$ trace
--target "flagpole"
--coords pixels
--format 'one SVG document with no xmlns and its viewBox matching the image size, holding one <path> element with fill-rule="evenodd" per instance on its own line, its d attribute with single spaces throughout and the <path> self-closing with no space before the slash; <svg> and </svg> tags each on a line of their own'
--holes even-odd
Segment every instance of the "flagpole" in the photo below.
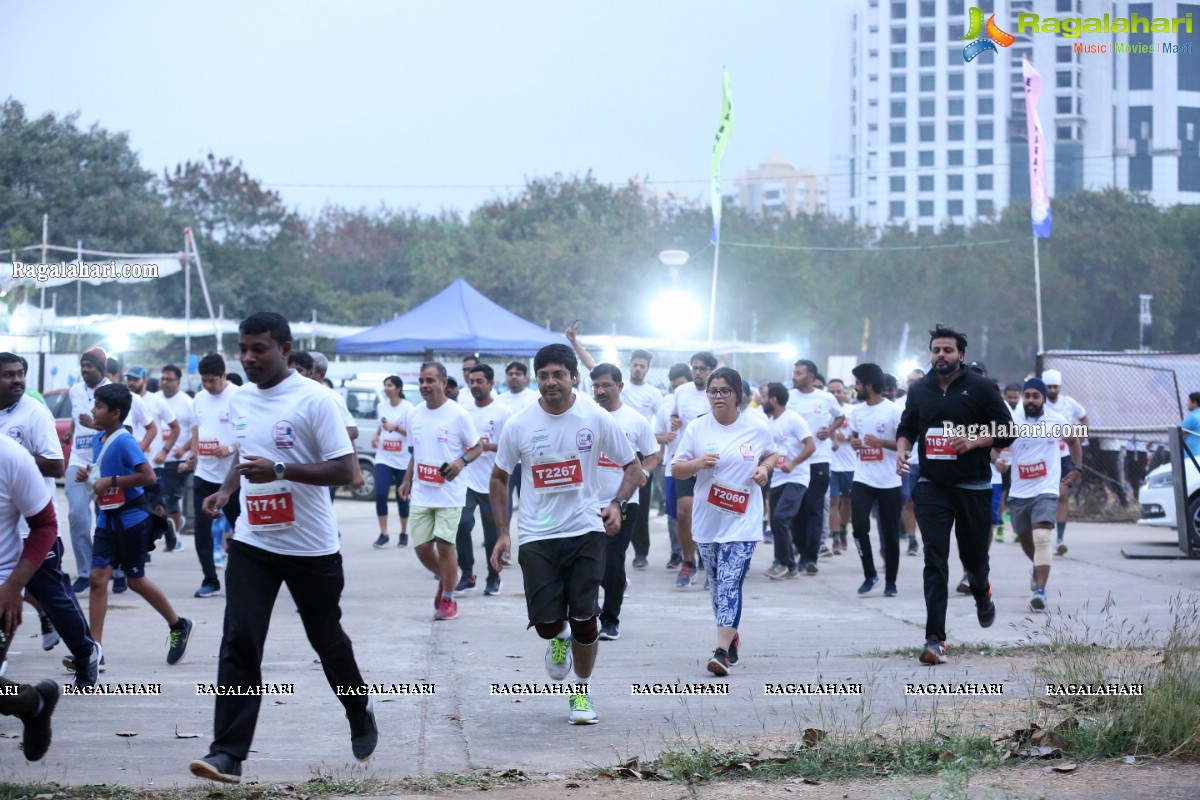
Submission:
<svg viewBox="0 0 1200 800">
<path fill-rule="evenodd" d="M 1039 248 L 1038 238 L 1035 232 L 1033 236 L 1034 258 L 1034 271 L 1035 287 L 1037 334 L 1037 352 L 1039 356 L 1044 352 L 1043 320 L 1042 311 L 1042 301 L 1040 271 Z"/>
<path fill-rule="evenodd" d="M 708 327 L 708 335 L 707 340 L 710 347 L 714 340 L 714 330 L 719 264 L 719 237 L 718 240 L 714 245 L 714 260 L 710 301 L 710 309 Z"/>
</svg>

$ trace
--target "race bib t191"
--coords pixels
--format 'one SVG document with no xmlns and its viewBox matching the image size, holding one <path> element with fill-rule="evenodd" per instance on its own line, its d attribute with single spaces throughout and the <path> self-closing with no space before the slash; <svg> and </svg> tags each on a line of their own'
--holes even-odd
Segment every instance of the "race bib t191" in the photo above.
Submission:
<svg viewBox="0 0 1200 800">
<path fill-rule="evenodd" d="M 438 466 L 424 463 L 417 463 L 417 478 L 421 481 L 432 484 L 445 484 L 445 478 Z"/>
</svg>

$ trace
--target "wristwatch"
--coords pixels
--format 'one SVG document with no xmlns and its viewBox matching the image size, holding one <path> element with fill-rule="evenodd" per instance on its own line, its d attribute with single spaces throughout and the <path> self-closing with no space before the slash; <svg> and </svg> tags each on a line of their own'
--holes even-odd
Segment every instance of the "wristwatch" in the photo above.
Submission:
<svg viewBox="0 0 1200 800">
<path fill-rule="evenodd" d="M 624 517 L 627 509 L 628 501 L 614 498 L 614 502 L 618 505 L 621 516 Z"/>
<path fill-rule="evenodd" d="M 274 473 L 277 480 L 282 480 L 284 476 L 285 468 L 284 462 L 274 462 L 273 469 Z"/>
</svg>

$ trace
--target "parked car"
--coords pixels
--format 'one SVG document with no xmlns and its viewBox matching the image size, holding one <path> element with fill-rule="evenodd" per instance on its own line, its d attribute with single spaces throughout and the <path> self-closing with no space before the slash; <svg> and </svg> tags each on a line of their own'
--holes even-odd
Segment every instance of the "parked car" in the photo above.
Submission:
<svg viewBox="0 0 1200 800">
<path fill-rule="evenodd" d="M 373 501 L 375 496 L 374 473 L 375 449 L 370 445 L 378 425 L 375 413 L 379 403 L 384 401 L 382 383 L 368 383 L 356 381 L 348 381 L 338 390 L 346 400 L 348 409 L 357 423 L 358 437 L 355 444 L 360 468 L 363 474 L 364 483 L 360 489 L 345 487 L 353 499 L 364 501 Z"/>
<path fill-rule="evenodd" d="M 1137 523 L 1144 525 L 1177 528 L 1175 493 L 1171 466 L 1168 462 L 1150 472 L 1138 495 L 1140 518 Z M 1187 518 L 1194 537 L 1200 529 L 1200 474 L 1191 458 L 1184 458 L 1185 476 L 1188 491 L 1187 504 Z"/>
<path fill-rule="evenodd" d="M 56 430 L 63 449 L 64 464 L 69 463 L 72 444 L 70 433 L 72 418 L 72 409 L 68 389 L 57 389 L 46 392 L 43 396 L 49 409 L 55 418 L 56 422 Z"/>
</svg>

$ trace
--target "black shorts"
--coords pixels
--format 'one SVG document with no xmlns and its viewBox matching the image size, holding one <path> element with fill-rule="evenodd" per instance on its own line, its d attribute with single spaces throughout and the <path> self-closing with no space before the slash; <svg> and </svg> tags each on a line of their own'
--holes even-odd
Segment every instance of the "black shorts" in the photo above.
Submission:
<svg viewBox="0 0 1200 800">
<path fill-rule="evenodd" d="M 518 561 L 522 569 L 529 622 L 528 626 L 565 621 L 569 618 L 588 619 L 599 613 L 598 596 L 605 565 L 606 537 L 605 532 L 597 531 L 571 537 L 529 541 L 519 544 Z"/>
<path fill-rule="evenodd" d="M 696 483 L 696 477 L 686 479 L 675 479 L 675 493 L 677 499 L 686 498 L 690 498 L 694 496 Z"/>
<path fill-rule="evenodd" d="M 123 570 L 129 579 L 144 578 L 146 559 L 153 536 L 152 520 L 149 516 L 139 523 L 125 527 L 122 531 L 99 527 L 95 528 L 91 569 L 102 569 L 108 567 Z"/>
</svg>

